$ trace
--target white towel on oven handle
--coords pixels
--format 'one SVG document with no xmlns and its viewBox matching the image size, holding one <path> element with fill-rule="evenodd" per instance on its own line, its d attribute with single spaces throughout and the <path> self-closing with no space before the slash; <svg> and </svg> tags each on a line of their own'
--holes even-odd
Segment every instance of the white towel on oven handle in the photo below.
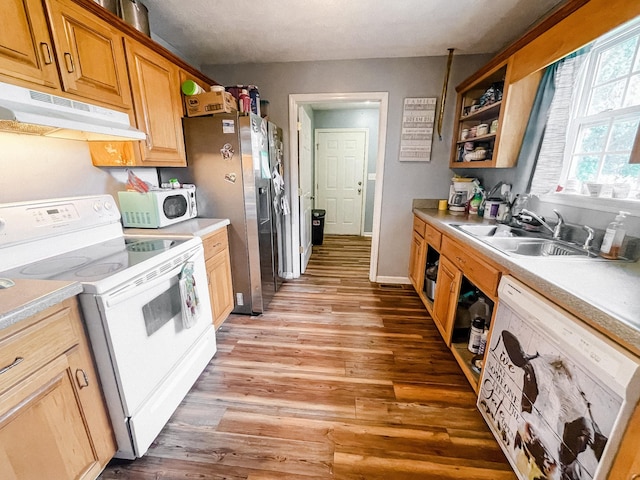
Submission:
<svg viewBox="0 0 640 480">
<path fill-rule="evenodd" d="M 184 328 L 189 328 L 196 324 L 200 314 L 200 303 L 197 291 L 195 278 L 193 274 L 194 266 L 194 262 L 186 262 L 183 267 L 180 276 L 179 284 L 182 304 L 181 306 L 182 314 L 182 319 Z"/>
</svg>

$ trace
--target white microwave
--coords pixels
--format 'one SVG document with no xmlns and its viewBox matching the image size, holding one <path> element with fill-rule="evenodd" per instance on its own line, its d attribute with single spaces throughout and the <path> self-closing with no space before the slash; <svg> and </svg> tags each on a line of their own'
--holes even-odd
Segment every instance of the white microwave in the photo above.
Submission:
<svg viewBox="0 0 640 480">
<path fill-rule="evenodd" d="M 145 193 L 130 191 L 118 192 L 121 215 L 124 227 L 153 228 L 160 228 L 193 218 L 197 216 L 197 212 L 195 192 L 195 185 L 186 188 L 149 190 Z"/>
</svg>

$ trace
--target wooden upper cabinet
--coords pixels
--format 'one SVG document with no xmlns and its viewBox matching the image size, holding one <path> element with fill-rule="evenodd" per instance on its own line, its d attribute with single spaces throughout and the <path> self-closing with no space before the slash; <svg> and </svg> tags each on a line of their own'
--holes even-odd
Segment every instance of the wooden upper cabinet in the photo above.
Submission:
<svg viewBox="0 0 640 480">
<path fill-rule="evenodd" d="M 3 0 L 1 8 L 3 20 L 0 30 L 0 79 L 9 83 L 30 84 L 57 89 L 61 88 L 52 44 L 43 7 L 40 0 Z"/>
<path fill-rule="evenodd" d="M 126 109 L 130 109 L 131 101 L 123 44 L 123 35 L 116 29 L 78 5 L 68 0 L 47 0 L 47 6 L 54 38 L 54 47 L 58 61 L 63 91 L 83 97 Z"/>
<path fill-rule="evenodd" d="M 511 61 L 507 60 L 493 69 L 479 76 L 466 85 L 458 87 L 456 119 L 454 126 L 452 151 L 449 168 L 507 168 L 516 166 L 518 156 L 540 79 L 541 73 L 529 76 L 516 82 L 511 81 Z"/>
<path fill-rule="evenodd" d="M 148 138 L 146 142 L 139 142 L 141 151 L 141 164 L 152 166 L 186 166 L 186 158 L 182 125 L 183 108 L 180 90 L 179 68 L 164 57 L 138 42 L 125 38 L 126 54 L 134 105 L 137 127 L 147 133 Z"/>
</svg>

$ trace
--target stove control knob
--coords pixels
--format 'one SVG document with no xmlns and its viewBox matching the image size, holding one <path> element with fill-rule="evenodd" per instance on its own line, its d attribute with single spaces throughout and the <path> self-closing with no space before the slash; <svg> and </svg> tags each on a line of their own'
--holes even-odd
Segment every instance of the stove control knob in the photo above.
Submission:
<svg viewBox="0 0 640 480">
<path fill-rule="evenodd" d="M 94 211 L 99 212 L 101 209 L 102 211 L 102 206 L 99 202 L 95 202 L 93 205 L 93 207 Z"/>
<path fill-rule="evenodd" d="M 0 218 L 0 231 L 4 230 L 4 229 L 6 225 L 6 221 L 2 218 Z"/>
<path fill-rule="evenodd" d="M 107 201 L 104 204 L 104 209 L 108 211 L 111 211 L 113 207 L 113 204 L 111 202 Z"/>
</svg>

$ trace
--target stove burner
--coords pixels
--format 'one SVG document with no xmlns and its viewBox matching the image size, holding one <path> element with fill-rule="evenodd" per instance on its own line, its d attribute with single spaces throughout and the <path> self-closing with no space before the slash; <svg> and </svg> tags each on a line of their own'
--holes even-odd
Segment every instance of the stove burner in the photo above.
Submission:
<svg viewBox="0 0 640 480">
<path fill-rule="evenodd" d="M 113 263 L 103 263 L 99 264 L 91 265 L 76 272 L 76 277 L 85 277 L 89 278 L 94 277 L 102 277 L 106 276 L 111 273 L 117 272 L 125 267 L 125 265 L 121 263 L 111 262 Z"/>
<path fill-rule="evenodd" d="M 173 240 L 157 239 L 153 239 L 149 240 L 136 240 L 131 243 L 127 242 L 126 249 L 133 252 L 140 252 L 159 251 L 168 250 L 175 243 Z"/>
<path fill-rule="evenodd" d="M 77 268 L 87 264 L 91 262 L 91 258 L 87 257 L 66 257 L 62 258 L 57 258 L 45 259 L 33 264 L 28 265 L 21 269 L 19 273 L 26 275 L 51 275 Z"/>
</svg>

